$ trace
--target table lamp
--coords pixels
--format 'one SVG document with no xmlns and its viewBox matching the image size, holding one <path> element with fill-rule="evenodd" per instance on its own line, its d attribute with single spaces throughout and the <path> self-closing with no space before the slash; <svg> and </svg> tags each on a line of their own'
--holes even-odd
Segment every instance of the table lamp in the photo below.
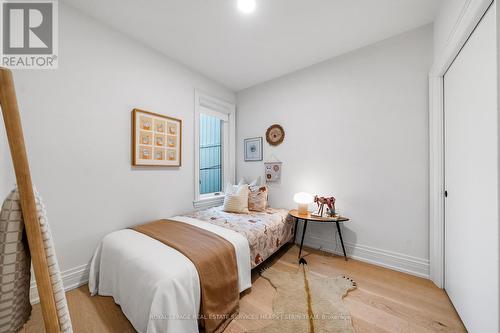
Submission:
<svg viewBox="0 0 500 333">
<path fill-rule="evenodd" d="M 314 201 L 314 199 L 312 195 L 308 193 L 304 192 L 300 192 L 295 194 L 293 198 L 296 203 L 298 203 L 298 213 L 300 214 L 304 214 L 304 215 L 308 213 L 308 205 Z"/>
</svg>

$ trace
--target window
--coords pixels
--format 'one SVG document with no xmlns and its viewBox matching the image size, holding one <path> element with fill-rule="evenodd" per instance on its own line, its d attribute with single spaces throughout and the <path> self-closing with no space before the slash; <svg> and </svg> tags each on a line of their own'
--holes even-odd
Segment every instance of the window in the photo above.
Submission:
<svg viewBox="0 0 500 333">
<path fill-rule="evenodd" d="M 223 158 L 222 144 L 223 136 L 224 120 L 204 113 L 200 113 L 200 149 L 199 153 L 200 157 L 200 176 L 199 180 L 200 190 L 200 195 L 221 192 L 222 188 L 223 170 L 222 166 Z"/>
<path fill-rule="evenodd" d="M 223 202 L 223 192 L 227 183 L 234 180 L 234 128 L 235 106 L 221 100 L 203 94 L 197 91 L 195 94 L 195 194 L 194 203 L 195 207 L 206 207 L 218 205 Z"/>
</svg>

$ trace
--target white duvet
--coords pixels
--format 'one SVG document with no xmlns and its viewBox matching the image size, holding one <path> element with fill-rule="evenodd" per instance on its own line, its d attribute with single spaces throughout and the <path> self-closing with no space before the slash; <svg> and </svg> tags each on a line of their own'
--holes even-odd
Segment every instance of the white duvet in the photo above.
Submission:
<svg viewBox="0 0 500 333">
<path fill-rule="evenodd" d="M 112 296 L 117 304 L 121 306 L 123 312 L 138 332 L 159 333 L 193 333 L 198 332 L 197 318 L 200 306 L 200 289 L 198 273 L 193 263 L 180 252 L 154 239 L 133 230 L 128 229 L 110 233 L 100 242 L 90 265 L 89 288 L 92 295 Z M 251 274 L 250 251 L 247 239 L 239 233 L 202 221 L 186 217 L 176 216 L 172 220 L 188 223 L 215 233 L 232 243 L 235 249 L 238 268 L 239 288 L 241 292 L 251 287 Z"/>
</svg>

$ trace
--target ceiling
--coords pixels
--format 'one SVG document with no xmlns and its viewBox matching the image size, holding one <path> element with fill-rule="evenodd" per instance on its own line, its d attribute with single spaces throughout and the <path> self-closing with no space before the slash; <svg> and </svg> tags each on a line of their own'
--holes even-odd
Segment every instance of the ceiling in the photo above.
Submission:
<svg viewBox="0 0 500 333">
<path fill-rule="evenodd" d="M 235 0 L 64 0 L 68 3 L 91 16 L 155 49 L 233 90 L 238 91 L 378 41 L 432 22 L 440 0 L 257 0 L 257 10 L 252 14 L 243 14 L 238 11 Z"/>
</svg>

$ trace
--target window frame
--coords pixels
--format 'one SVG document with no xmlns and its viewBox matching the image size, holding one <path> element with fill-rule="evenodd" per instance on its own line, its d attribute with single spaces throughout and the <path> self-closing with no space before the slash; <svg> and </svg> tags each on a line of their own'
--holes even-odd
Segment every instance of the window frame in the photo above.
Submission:
<svg viewBox="0 0 500 333">
<path fill-rule="evenodd" d="M 204 208 L 216 206 L 222 204 L 224 197 L 224 190 L 228 183 L 234 182 L 235 176 L 235 153 L 236 149 L 235 140 L 235 121 L 236 109 L 235 105 L 204 93 L 195 89 L 195 96 L 194 145 L 195 164 L 194 171 L 194 197 L 193 204 L 195 208 Z M 218 192 L 200 195 L 200 190 L 200 115 L 203 113 L 223 120 L 223 126 L 222 149 L 223 153 L 222 164 L 222 191 Z"/>
</svg>

